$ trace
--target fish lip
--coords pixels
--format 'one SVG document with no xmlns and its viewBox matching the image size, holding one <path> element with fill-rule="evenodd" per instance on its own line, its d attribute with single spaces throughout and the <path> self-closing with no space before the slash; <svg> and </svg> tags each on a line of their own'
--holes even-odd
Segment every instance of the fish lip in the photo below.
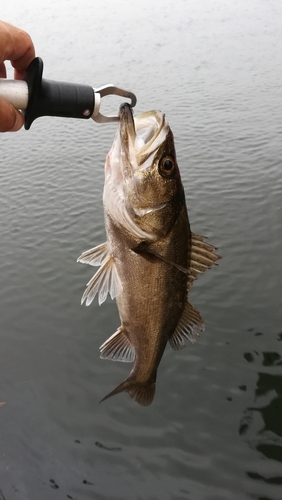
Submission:
<svg viewBox="0 0 282 500">
<path fill-rule="evenodd" d="M 127 103 L 123 103 L 120 107 L 118 115 L 119 117 L 119 126 L 120 136 L 123 142 L 128 142 L 128 138 L 129 139 L 134 143 L 136 136 L 135 124 L 134 120 L 133 113 L 131 106 Z"/>
</svg>

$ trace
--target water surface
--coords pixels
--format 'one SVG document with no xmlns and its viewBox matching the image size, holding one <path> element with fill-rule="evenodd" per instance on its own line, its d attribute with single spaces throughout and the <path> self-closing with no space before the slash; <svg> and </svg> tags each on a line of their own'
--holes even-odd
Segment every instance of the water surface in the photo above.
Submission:
<svg viewBox="0 0 282 500">
<path fill-rule="evenodd" d="M 282 63 L 281 4 L 278 0 L 196 1 L 129 2 L 52 1 L 45 3 L 13 0 L 2 9 L 2 18 L 27 30 L 34 38 L 37 54 L 44 59 L 44 77 L 100 85 L 111 83 L 133 90 L 138 96 L 137 113 L 156 108 L 165 112 L 175 136 L 178 157 L 193 232 L 206 235 L 224 257 L 220 266 L 206 273 L 192 286 L 191 301 L 205 318 L 206 330 L 197 343 L 177 353 L 167 347 L 159 371 L 156 396 L 151 407 L 141 408 L 124 393 L 98 406 L 98 401 L 128 375 L 129 365 L 100 360 L 98 347 L 118 328 L 119 322 L 116 304 L 108 299 L 100 308 L 96 301 L 88 308 L 80 307 L 80 298 L 92 269 L 75 263 L 80 252 L 105 241 L 102 201 L 104 159 L 115 134 L 116 125 L 102 126 L 90 121 L 43 118 L 36 120 L 29 131 L 1 135 L 0 178 L 0 337 L 1 341 L 0 400 L 7 402 L 0 410 L 0 495 L 7 500 L 94 499 L 188 500 L 282 499 L 282 367 L 281 282 L 282 249 L 281 170 Z"/>
</svg>

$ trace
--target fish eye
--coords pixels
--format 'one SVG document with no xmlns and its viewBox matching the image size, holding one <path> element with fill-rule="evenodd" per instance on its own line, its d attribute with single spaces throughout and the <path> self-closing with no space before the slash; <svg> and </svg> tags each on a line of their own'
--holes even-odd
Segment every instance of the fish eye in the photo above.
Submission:
<svg viewBox="0 0 282 500">
<path fill-rule="evenodd" d="M 175 169 L 175 162 L 171 157 L 167 156 L 161 160 L 159 167 L 159 170 L 161 175 L 168 176 L 173 173 L 173 172 Z"/>
</svg>

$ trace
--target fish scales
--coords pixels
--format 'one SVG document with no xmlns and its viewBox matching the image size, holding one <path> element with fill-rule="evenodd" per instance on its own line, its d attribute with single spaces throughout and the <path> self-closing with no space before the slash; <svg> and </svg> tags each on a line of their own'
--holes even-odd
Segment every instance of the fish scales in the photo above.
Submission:
<svg viewBox="0 0 282 500">
<path fill-rule="evenodd" d="M 136 253 L 133 249 L 137 247 L 140 241 L 124 237 L 124 234 L 119 234 L 119 228 L 109 219 L 107 229 L 109 240 L 114 240 L 115 244 L 113 255 L 123 288 L 122 292 L 116 298 L 122 324 L 135 350 L 136 355 L 134 368 L 131 377 L 136 378 L 140 381 L 145 381 L 154 375 L 169 337 L 175 330 L 179 317 L 182 313 L 187 299 L 187 277 L 182 272 L 153 256 Z M 187 267 L 188 261 L 189 224 L 186 215 L 186 208 L 183 204 L 183 208 L 168 238 L 151 246 L 155 251 L 180 264 Z M 179 239 L 180 235 L 184 236 L 185 245 L 180 246 L 171 244 L 175 239 Z"/>
<path fill-rule="evenodd" d="M 88 306 L 98 293 L 99 304 L 104 301 L 108 293 L 116 299 L 121 322 L 121 326 L 100 348 L 102 358 L 134 363 L 128 378 L 103 399 L 125 391 L 141 405 L 149 405 L 154 399 L 157 370 L 167 343 L 174 349 L 184 348 L 186 339 L 194 343 L 197 335 L 205 328 L 200 314 L 188 301 L 189 288 L 198 275 L 214 265 L 219 257 L 214 251 L 215 247 L 204 241 L 203 237 L 191 233 L 184 193 L 176 158 L 173 136 L 162 112 L 154 111 L 144 113 L 134 119 L 131 108 L 127 103 L 120 107 L 119 127 L 112 147 L 107 156 L 105 168 L 104 205 L 107 242 L 85 252 L 79 257 L 78 261 L 101 267 L 88 284 L 82 298 Z"/>
</svg>

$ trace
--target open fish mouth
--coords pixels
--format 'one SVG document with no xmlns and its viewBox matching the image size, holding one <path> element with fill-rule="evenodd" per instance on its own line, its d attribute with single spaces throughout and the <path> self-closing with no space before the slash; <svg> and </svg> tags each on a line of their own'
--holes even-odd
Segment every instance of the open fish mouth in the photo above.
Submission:
<svg viewBox="0 0 282 500">
<path fill-rule="evenodd" d="M 155 110 L 149 111 L 141 114 L 136 117 L 133 116 L 133 112 L 131 106 L 127 103 L 125 103 L 120 106 L 119 115 L 119 134 L 122 147 L 126 155 L 133 158 L 134 156 L 138 166 L 141 166 L 148 157 L 158 149 L 160 145 L 166 138 L 168 130 L 168 126 L 165 120 L 165 116 L 162 112 Z"/>
<path fill-rule="evenodd" d="M 162 112 L 155 110 L 147 112 L 140 115 L 135 118 L 136 140 L 136 152 L 140 159 L 143 154 L 150 154 L 158 148 L 161 143 L 165 140 L 167 132 L 168 127 L 165 121 L 165 116 Z M 165 133 L 161 134 L 162 130 Z"/>
</svg>

